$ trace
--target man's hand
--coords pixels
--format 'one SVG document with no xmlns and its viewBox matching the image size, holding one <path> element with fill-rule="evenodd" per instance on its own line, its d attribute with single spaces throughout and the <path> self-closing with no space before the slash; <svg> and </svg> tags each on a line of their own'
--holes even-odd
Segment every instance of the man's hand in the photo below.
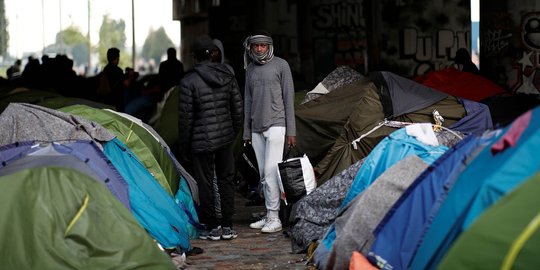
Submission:
<svg viewBox="0 0 540 270">
<path fill-rule="evenodd" d="M 292 148 L 296 147 L 296 136 L 287 136 L 287 145 L 289 149 Z"/>
</svg>

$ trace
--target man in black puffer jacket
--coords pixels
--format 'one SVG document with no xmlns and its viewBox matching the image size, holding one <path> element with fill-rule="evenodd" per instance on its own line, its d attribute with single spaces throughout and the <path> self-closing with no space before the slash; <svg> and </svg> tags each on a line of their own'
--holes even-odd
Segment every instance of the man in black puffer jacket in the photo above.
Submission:
<svg viewBox="0 0 540 270">
<path fill-rule="evenodd" d="M 212 39 L 206 35 L 198 37 L 194 40 L 192 50 L 195 61 L 195 67 L 180 81 L 179 104 L 179 135 L 180 151 L 183 159 L 190 159 L 192 163 L 192 173 L 198 184 L 200 205 L 197 212 L 201 223 L 205 224 L 207 229 L 199 232 L 199 238 L 215 240 L 236 238 L 237 234 L 232 228 L 232 217 L 234 210 L 234 198 L 235 186 L 233 181 L 234 173 L 234 161 L 232 145 L 237 133 L 241 130 L 243 113 L 243 102 L 237 82 L 233 73 L 224 64 L 211 62 L 210 57 L 214 45 Z M 221 222 L 216 218 L 213 185 L 214 173 L 217 178 L 221 207 L 222 217 Z"/>
</svg>

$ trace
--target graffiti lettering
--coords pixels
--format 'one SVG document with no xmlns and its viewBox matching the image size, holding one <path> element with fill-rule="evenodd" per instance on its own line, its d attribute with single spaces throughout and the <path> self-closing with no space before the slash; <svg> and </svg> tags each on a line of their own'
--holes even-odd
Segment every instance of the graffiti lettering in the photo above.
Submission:
<svg viewBox="0 0 540 270">
<path fill-rule="evenodd" d="M 413 28 L 404 28 L 402 30 L 401 59 L 412 59 L 419 62 L 433 61 L 439 59 L 448 59 L 453 58 L 456 50 L 462 47 L 466 48 L 470 45 L 469 32 L 456 32 L 446 29 L 438 30 L 434 36 L 424 35 L 425 36 L 420 36 L 417 29 Z"/>
<path fill-rule="evenodd" d="M 400 59 L 411 59 L 417 63 L 416 67 L 413 68 L 413 74 L 418 75 L 422 74 L 430 70 L 437 70 L 446 67 L 448 64 L 448 59 L 453 59 L 458 48 L 468 48 L 470 45 L 470 32 L 457 32 L 443 28 L 432 35 L 420 35 L 418 30 L 415 28 L 402 28 L 401 53 Z"/>
<path fill-rule="evenodd" d="M 490 54 L 495 54 L 500 52 L 501 50 L 509 45 L 509 40 L 512 36 L 511 33 L 504 35 L 502 34 L 502 30 L 489 30 L 484 34 L 483 34 L 481 39 L 482 41 L 481 45 L 483 53 Z"/>
<path fill-rule="evenodd" d="M 364 22 L 362 6 L 360 3 L 354 3 L 340 2 L 335 4 L 325 5 L 321 5 L 314 8 L 313 14 L 315 14 L 313 21 L 314 28 L 319 30 L 344 29 L 353 29 L 358 30 L 358 28 L 364 29 L 365 24 Z"/>
</svg>

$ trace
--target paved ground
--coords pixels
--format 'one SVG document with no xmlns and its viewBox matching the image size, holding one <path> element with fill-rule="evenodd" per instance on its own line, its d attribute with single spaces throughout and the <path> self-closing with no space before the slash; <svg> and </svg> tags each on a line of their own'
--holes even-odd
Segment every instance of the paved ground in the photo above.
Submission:
<svg viewBox="0 0 540 270">
<path fill-rule="evenodd" d="M 236 206 L 236 213 L 233 218 L 234 228 L 238 233 L 238 238 L 228 241 L 192 240 L 192 245 L 203 249 L 204 253 L 193 256 L 188 256 L 186 261 L 187 265 L 186 269 L 297 269 L 315 269 L 311 266 L 306 265 L 305 260 L 306 254 L 295 254 L 291 253 L 291 241 L 282 232 L 271 234 L 264 234 L 257 230 L 249 229 L 249 223 L 257 220 L 251 214 L 264 211 L 264 206 L 245 206 L 247 200 L 237 193 L 235 202 Z"/>
</svg>

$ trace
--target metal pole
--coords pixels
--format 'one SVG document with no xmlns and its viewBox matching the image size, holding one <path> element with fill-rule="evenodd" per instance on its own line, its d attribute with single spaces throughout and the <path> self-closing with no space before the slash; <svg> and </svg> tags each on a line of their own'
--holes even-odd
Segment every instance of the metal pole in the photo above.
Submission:
<svg viewBox="0 0 540 270">
<path fill-rule="evenodd" d="M 92 47 L 91 38 L 91 34 L 90 36 L 91 30 L 91 7 L 90 0 L 87 0 L 88 18 L 88 30 L 87 34 L 88 48 L 88 62 L 87 67 L 88 67 L 85 73 L 85 76 L 88 76 L 91 71 L 92 67 L 91 62 L 91 52 L 92 50 L 91 45 Z"/>
<path fill-rule="evenodd" d="M 63 52 L 63 43 L 62 26 L 62 2 L 63 1 L 59 0 L 59 35 L 59 39 L 60 43 L 59 52 L 61 55 Z"/>
<path fill-rule="evenodd" d="M 42 55 L 45 51 L 45 17 L 44 4 L 44 0 L 41 0 L 42 18 Z"/>
<path fill-rule="evenodd" d="M 135 32 L 135 15 L 134 0 L 132 0 L 132 66 L 135 71 L 136 69 L 135 65 L 136 51 Z"/>
</svg>

